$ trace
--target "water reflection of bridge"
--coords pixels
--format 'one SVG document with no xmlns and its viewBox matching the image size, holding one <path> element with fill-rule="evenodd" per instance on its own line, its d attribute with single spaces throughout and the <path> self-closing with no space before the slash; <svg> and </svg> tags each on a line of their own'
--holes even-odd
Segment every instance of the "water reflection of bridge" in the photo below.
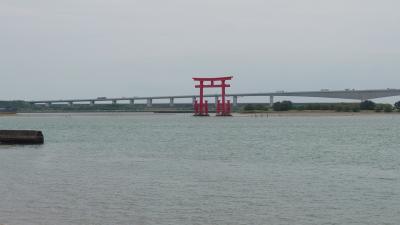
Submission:
<svg viewBox="0 0 400 225">
<path fill-rule="evenodd" d="M 227 97 L 231 97 L 234 106 L 237 106 L 238 102 L 238 98 L 260 96 L 265 97 L 269 97 L 269 102 L 271 105 L 274 101 L 274 97 L 290 96 L 291 97 L 306 97 L 329 98 L 339 99 L 362 100 L 360 101 L 395 96 L 400 96 L 400 89 L 386 89 L 364 90 L 345 89 L 347 90 L 331 90 L 311 91 L 289 92 L 280 91 L 276 92 L 243 93 L 227 94 Z M 123 102 L 127 102 L 134 105 L 136 101 L 145 101 L 148 108 L 151 107 L 154 100 L 169 100 L 169 106 L 174 106 L 175 99 L 191 99 L 193 103 L 199 96 L 197 95 L 179 95 L 177 96 L 164 96 L 142 97 L 132 97 L 110 98 L 100 97 L 102 98 L 84 99 L 75 99 L 53 100 L 48 100 L 30 101 L 31 104 L 40 104 L 50 106 L 53 104 L 62 104 L 64 103 L 72 106 L 75 103 L 87 103 L 91 105 L 104 102 L 110 102 L 113 104 L 117 104 Z M 203 95 L 207 98 L 215 98 L 216 103 L 220 95 L 216 94 Z"/>
</svg>

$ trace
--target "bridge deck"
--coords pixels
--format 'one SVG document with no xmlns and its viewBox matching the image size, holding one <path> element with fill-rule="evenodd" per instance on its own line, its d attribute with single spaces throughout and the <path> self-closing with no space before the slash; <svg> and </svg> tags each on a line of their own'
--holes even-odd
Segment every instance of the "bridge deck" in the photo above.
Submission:
<svg viewBox="0 0 400 225">
<path fill-rule="evenodd" d="M 326 90 L 318 91 L 310 91 L 288 92 L 269 92 L 247 93 L 243 93 L 227 94 L 227 96 L 234 97 L 241 97 L 264 96 L 270 96 L 274 97 L 279 96 L 306 97 L 333 98 L 342 99 L 363 100 L 372 99 L 395 96 L 400 96 L 400 89 L 376 89 L 374 90 L 334 90 L 330 91 Z M 73 99 L 52 100 L 48 100 L 28 101 L 33 104 L 58 103 L 90 102 L 99 102 L 118 101 L 143 100 L 166 99 L 192 99 L 198 97 L 198 95 L 177 95 L 173 96 L 161 96 L 139 97 L 106 98 Z M 209 94 L 203 96 L 207 97 L 219 97 L 219 94 Z"/>
</svg>

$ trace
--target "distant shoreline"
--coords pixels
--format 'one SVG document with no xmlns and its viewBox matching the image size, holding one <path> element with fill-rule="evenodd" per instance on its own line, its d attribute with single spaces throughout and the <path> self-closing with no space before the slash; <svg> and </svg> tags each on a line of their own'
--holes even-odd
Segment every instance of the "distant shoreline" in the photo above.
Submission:
<svg viewBox="0 0 400 225">
<path fill-rule="evenodd" d="M 283 116 L 281 117 L 290 116 L 312 116 L 316 117 L 327 116 L 371 116 L 378 115 L 376 116 L 385 115 L 400 115 L 400 113 L 398 112 L 392 112 L 388 113 L 384 112 L 364 111 L 358 112 L 341 112 L 322 110 L 312 110 L 308 111 L 286 111 L 254 112 L 247 112 L 239 113 L 239 115 L 246 116 L 254 117 L 257 116 L 262 116 L 266 117 L 270 116 L 272 117 L 276 117 Z"/>
<path fill-rule="evenodd" d="M 354 112 L 347 112 L 323 111 L 319 111 L 315 110 L 313 111 L 290 111 L 250 112 L 238 112 L 232 113 L 234 117 L 313 117 L 336 116 L 338 117 L 343 116 L 386 116 L 391 115 L 396 116 L 400 116 L 400 112 L 393 112 L 389 113 L 381 112 L 368 111 Z M 44 116 L 48 115 L 67 116 L 79 115 L 88 116 L 92 115 L 96 116 L 109 115 L 123 116 L 136 115 L 164 115 L 183 114 L 187 114 L 191 115 L 193 112 L 177 112 L 173 111 L 153 112 L 149 111 L 145 112 L 107 111 L 97 111 L 93 112 L 28 112 L 18 113 L 15 115 L 7 115 L 11 117 L 14 116 Z M 213 116 L 214 112 L 209 115 Z"/>
</svg>

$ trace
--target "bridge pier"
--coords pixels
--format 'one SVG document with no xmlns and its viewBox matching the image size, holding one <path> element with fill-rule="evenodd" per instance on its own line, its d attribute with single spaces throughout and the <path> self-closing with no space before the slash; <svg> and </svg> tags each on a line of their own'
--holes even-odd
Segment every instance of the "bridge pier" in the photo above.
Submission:
<svg viewBox="0 0 400 225">
<path fill-rule="evenodd" d="M 269 100 L 270 107 L 272 107 L 274 103 L 274 96 L 270 95 L 272 96 L 268 96 L 270 97 L 270 102 Z"/>
<path fill-rule="evenodd" d="M 172 107 L 174 106 L 174 98 L 170 98 L 170 101 L 169 106 Z"/>
<path fill-rule="evenodd" d="M 130 104 L 133 105 L 134 103 L 134 99 L 130 99 Z"/>
<path fill-rule="evenodd" d="M 149 98 L 147 100 L 147 107 L 152 107 L 152 100 L 153 99 Z"/>
<path fill-rule="evenodd" d="M 238 106 L 238 96 L 233 96 L 233 106 L 236 107 Z"/>
</svg>

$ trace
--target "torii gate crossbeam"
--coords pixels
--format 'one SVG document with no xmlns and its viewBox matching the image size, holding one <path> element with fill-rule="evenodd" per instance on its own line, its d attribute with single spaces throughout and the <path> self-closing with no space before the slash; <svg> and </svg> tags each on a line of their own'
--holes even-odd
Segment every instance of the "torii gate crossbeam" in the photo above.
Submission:
<svg viewBox="0 0 400 225">
<path fill-rule="evenodd" d="M 231 80 L 234 76 L 228 76 L 226 77 L 204 78 L 193 78 L 194 81 L 199 82 L 195 87 L 200 89 L 199 102 L 196 100 L 194 104 L 195 116 L 208 116 L 208 102 L 204 100 L 204 88 L 221 88 L 221 95 L 222 101 L 218 100 L 217 105 L 217 116 L 231 116 L 231 111 L 230 100 L 226 101 L 226 88 L 231 86 L 225 82 Z"/>
</svg>

